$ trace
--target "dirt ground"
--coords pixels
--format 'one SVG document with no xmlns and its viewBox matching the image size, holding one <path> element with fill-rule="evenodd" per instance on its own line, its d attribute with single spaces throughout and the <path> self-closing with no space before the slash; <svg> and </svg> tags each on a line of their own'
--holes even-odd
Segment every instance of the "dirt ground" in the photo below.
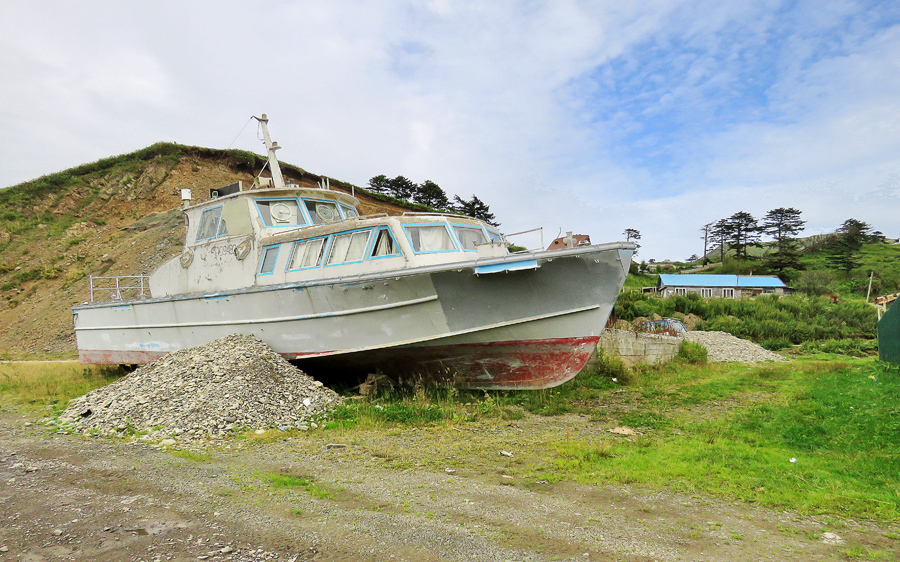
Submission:
<svg viewBox="0 0 900 562">
<path fill-rule="evenodd" d="M 543 432 L 585 434 L 607 432 L 582 417 L 537 418 L 436 429 L 407 429 L 337 435 L 319 431 L 288 437 L 223 441 L 211 449 L 193 452 L 166 450 L 149 444 L 57 434 L 37 417 L 7 410 L 0 414 L 0 560 L 43 561 L 68 560 L 112 560 L 447 561 L 527 561 L 577 560 L 668 561 L 843 560 L 859 558 L 897 559 L 896 541 L 884 535 L 893 530 L 864 522 L 826 520 L 701 497 L 623 487 L 601 487 L 529 480 L 519 475 L 520 451 Z M 293 488 L 272 485 L 277 475 L 295 476 Z"/>
</svg>

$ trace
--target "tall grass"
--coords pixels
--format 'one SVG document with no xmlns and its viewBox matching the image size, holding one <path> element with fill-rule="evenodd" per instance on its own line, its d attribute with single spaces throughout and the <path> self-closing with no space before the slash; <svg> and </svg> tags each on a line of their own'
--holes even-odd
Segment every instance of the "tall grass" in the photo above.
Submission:
<svg viewBox="0 0 900 562">
<path fill-rule="evenodd" d="M 117 367 L 93 366 L 84 366 L 75 361 L 42 362 L 38 361 L 0 363 L 0 398 L 18 405 L 37 406 L 50 404 L 64 407 L 71 399 L 108 384 L 123 376 L 124 372 Z"/>
</svg>

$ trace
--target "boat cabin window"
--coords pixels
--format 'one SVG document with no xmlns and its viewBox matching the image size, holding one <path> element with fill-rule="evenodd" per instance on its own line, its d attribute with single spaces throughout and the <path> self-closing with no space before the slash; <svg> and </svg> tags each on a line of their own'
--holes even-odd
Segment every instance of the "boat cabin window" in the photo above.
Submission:
<svg viewBox="0 0 900 562">
<path fill-rule="evenodd" d="M 334 222 L 342 218 L 336 202 L 303 199 L 304 203 L 314 224 L 322 224 Z"/>
<path fill-rule="evenodd" d="M 327 239 L 326 237 L 295 242 L 292 246 L 291 252 L 286 269 L 289 271 L 307 268 L 315 267 L 320 264 L 324 246 Z"/>
<path fill-rule="evenodd" d="M 502 235 L 498 232 L 489 228 L 487 229 L 486 229 L 491 242 L 499 242 L 503 241 L 503 239 Z"/>
<path fill-rule="evenodd" d="M 404 227 L 411 244 L 416 253 L 442 252 L 458 250 L 457 249 L 445 225 L 417 225 Z"/>
<path fill-rule="evenodd" d="M 196 241 L 204 240 L 227 234 L 227 229 L 224 228 L 224 224 L 220 227 L 220 220 L 222 212 L 222 206 L 218 206 L 204 211 L 201 216 L 196 238 Z M 220 230 L 225 230 L 224 234 Z"/>
<path fill-rule="evenodd" d="M 358 211 L 354 208 L 350 206 L 345 205 L 341 205 L 341 209 L 342 209 L 345 217 L 348 218 L 358 217 L 359 215 Z"/>
<path fill-rule="evenodd" d="M 274 271 L 275 265 L 277 261 L 280 245 L 276 245 L 265 248 L 259 271 L 259 275 L 265 275 L 272 274 Z"/>
<path fill-rule="evenodd" d="M 402 255 L 390 231 L 386 227 L 378 229 L 374 245 L 370 257 L 377 258 Z"/>
<path fill-rule="evenodd" d="M 347 233 L 334 235 L 326 265 L 331 265 L 345 263 L 362 261 L 364 257 L 369 237 L 371 230 L 364 230 Z"/>
<path fill-rule="evenodd" d="M 480 227 L 471 226 L 453 225 L 454 230 L 459 241 L 464 250 L 469 251 L 476 251 L 476 245 L 483 244 L 487 242 L 484 232 Z"/>
<path fill-rule="evenodd" d="M 259 199 L 254 201 L 261 219 L 266 227 L 298 226 L 306 225 L 306 221 L 300 209 L 299 203 L 296 198 L 286 198 L 282 199 Z"/>
</svg>

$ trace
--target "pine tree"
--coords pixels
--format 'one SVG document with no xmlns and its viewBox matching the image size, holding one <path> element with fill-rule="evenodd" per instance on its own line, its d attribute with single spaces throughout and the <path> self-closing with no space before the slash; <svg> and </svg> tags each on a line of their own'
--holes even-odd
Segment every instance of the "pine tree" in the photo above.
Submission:
<svg viewBox="0 0 900 562">
<path fill-rule="evenodd" d="M 413 198 L 415 202 L 440 210 L 449 209 L 451 205 L 450 201 L 446 194 L 440 186 L 430 180 L 426 181 L 418 185 L 414 194 Z"/>
<path fill-rule="evenodd" d="M 469 216 L 483 221 L 494 226 L 499 226 L 499 222 L 495 222 L 495 215 L 489 211 L 489 206 L 482 202 L 477 196 L 473 194 L 472 199 L 467 201 L 458 196 L 454 196 L 454 201 L 453 210 L 461 214 Z"/>
<path fill-rule="evenodd" d="M 794 208 L 779 208 L 768 211 L 759 230 L 773 237 L 776 243 L 776 252 L 765 258 L 766 265 L 784 281 L 787 282 L 796 277 L 797 273 L 806 267 L 800 262 L 802 255 L 797 240 L 793 237 L 803 230 L 806 221 L 800 219 L 801 211 Z"/>
<path fill-rule="evenodd" d="M 826 246 L 826 263 L 834 268 L 842 270 L 848 273 L 862 264 L 858 254 L 863 244 L 871 242 L 874 235 L 871 231 L 871 226 L 867 223 L 852 218 L 847 220 L 836 230 L 836 235 Z"/>
<path fill-rule="evenodd" d="M 368 185 L 370 190 L 382 194 L 387 194 L 390 189 L 390 181 L 385 175 L 381 174 L 373 177 L 369 180 Z"/>
<path fill-rule="evenodd" d="M 748 212 L 741 211 L 726 219 L 726 224 L 727 242 L 735 251 L 736 257 L 743 257 L 745 260 L 748 256 L 747 250 L 749 246 L 759 245 L 760 236 L 759 227 L 756 219 Z"/>
</svg>

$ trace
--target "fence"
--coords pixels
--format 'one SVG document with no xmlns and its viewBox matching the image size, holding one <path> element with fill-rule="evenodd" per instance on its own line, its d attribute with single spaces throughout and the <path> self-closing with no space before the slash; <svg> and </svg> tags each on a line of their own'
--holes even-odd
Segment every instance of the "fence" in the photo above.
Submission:
<svg viewBox="0 0 900 562">
<path fill-rule="evenodd" d="M 89 276 L 89 291 L 91 303 L 104 301 L 129 300 L 150 297 L 149 280 L 149 275 L 131 275 L 129 276 Z"/>
</svg>

